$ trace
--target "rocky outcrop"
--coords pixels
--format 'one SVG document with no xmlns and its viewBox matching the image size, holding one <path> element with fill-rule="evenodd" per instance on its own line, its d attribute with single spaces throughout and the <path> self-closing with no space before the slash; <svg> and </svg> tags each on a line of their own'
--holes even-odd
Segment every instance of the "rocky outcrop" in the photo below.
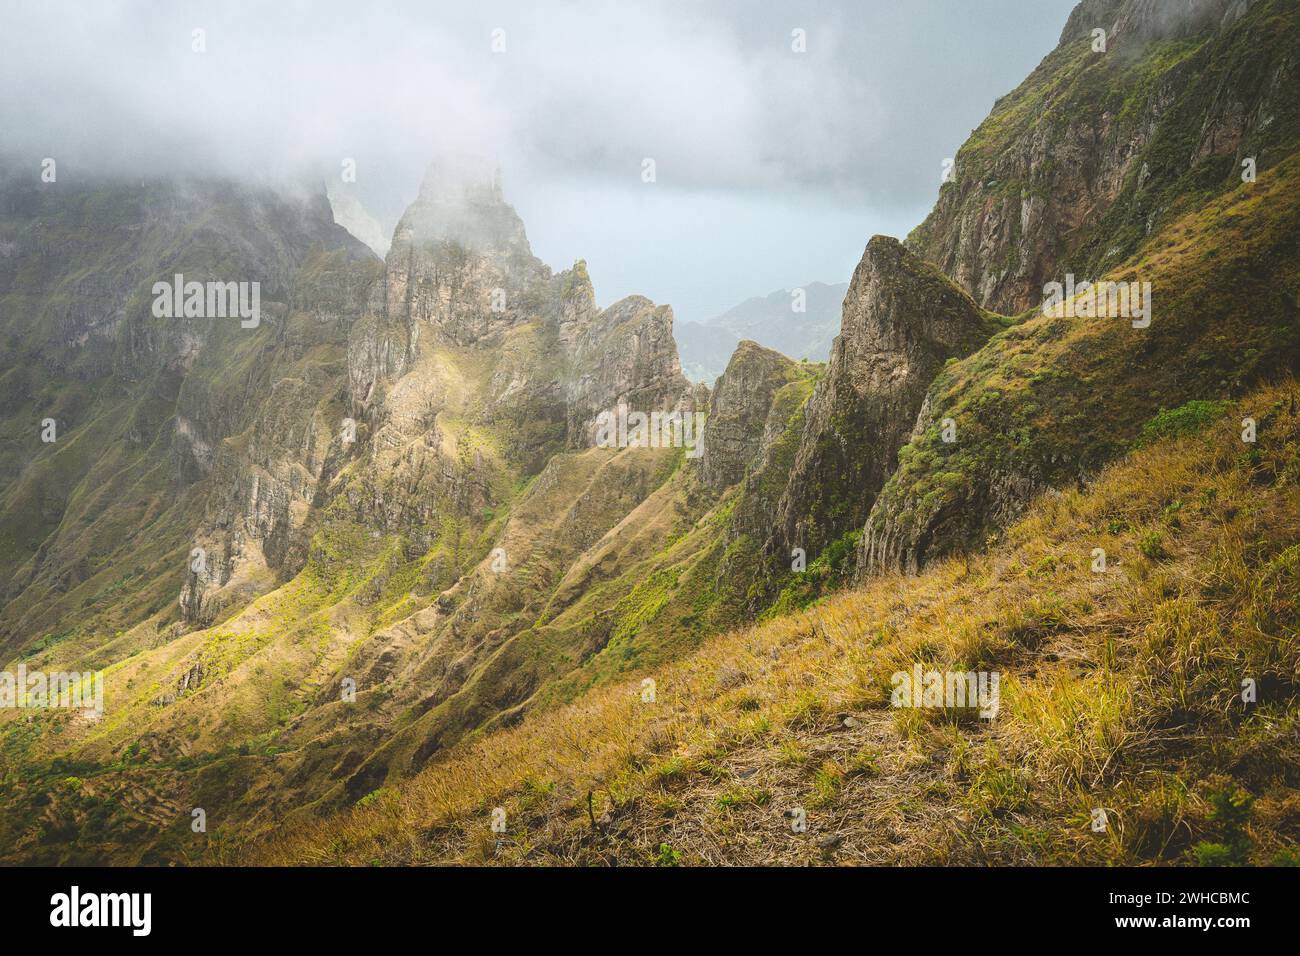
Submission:
<svg viewBox="0 0 1300 956">
<path fill-rule="evenodd" d="M 1044 284 L 1072 271 L 1080 281 L 1113 271 L 1151 282 L 1156 294 L 1152 327 L 1144 333 L 1096 321 L 1059 321 L 1033 316 L 933 386 L 896 470 L 876 500 L 863 534 L 858 561 L 860 573 L 919 568 L 928 558 L 981 545 L 1042 490 L 1089 479 L 1107 460 L 1123 453 L 1140 427 L 1161 407 L 1234 391 L 1263 375 L 1285 373 L 1293 308 L 1253 283 L 1278 267 L 1251 260 L 1246 245 L 1275 249 L 1287 226 L 1258 204 L 1250 239 L 1240 233 L 1229 207 L 1262 192 L 1266 168 L 1289 164 L 1300 138 L 1300 9 L 1275 0 L 1196 0 L 1180 5 L 1134 0 L 1086 0 L 1076 8 L 1055 50 L 1020 88 L 1003 100 L 957 155 L 957 181 L 945 185 L 933 213 L 908 239 L 908 247 L 938 264 L 981 303 L 1010 312 L 1038 305 Z M 1204 246 L 1196 260 L 1162 228 L 1182 216 L 1178 229 Z M 957 424 L 955 440 L 942 441 L 938 422 L 947 416 Z M 1258 182 L 1243 183 L 1243 161 L 1252 158 Z M 1105 52 L 1092 49 L 1093 29 L 1106 31 Z M 1232 301 L 1250 301 L 1249 316 L 1233 315 Z M 1057 122 L 1039 122 L 1048 111 Z"/>
<path fill-rule="evenodd" d="M 444 180 L 435 166 L 425 180 L 418 198 L 399 221 L 387 259 L 384 310 L 388 319 L 406 321 L 409 348 L 414 348 L 421 332 L 431 331 L 456 344 L 471 346 L 537 313 L 541 290 L 551 276 L 550 270 L 532 255 L 522 220 L 504 200 L 499 181 L 460 175 Z"/>
<path fill-rule="evenodd" d="M 793 379 L 799 367 L 798 363 L 775 351 L 746 340 L 739 343 L 712 393 L 699 470 L 704 483 L 718 490 L 724 489 L 740 480 L 759 463 L 763 451 L 772 440 L 777 424 L 768 422 L 774 396 L 779 389 Z"/>
<path fill-rule="evenodd" d="M 144 609 L 159 611 L 159 593 L 183 591 L 179 613 L 194 620 L 208 620 L 225 601 L 214 598 L 226 568 L 254 530 L 274 562 L 291 567 L 295 498 L 310 493 L 310 408 L 338 392 L 337 368 L 329 369 L 331 347 L 341 347 L 378 260 L 335 223 L 325 196 L 289 189 L 277 192 L 213 180 L 83 181 L 41 187 L 25 176 L 0 186 L 0 230 L 6 252 L 0 259 L 0 335 L 22 352 L 31 371 L 24 396 L 8 409 L 24 423 L 42 420 L 46 396 L 62 396 L 58 440 L 17 449 L 30 464 L 19 474 L 0 461 L 6 484 L 0 538 L 23 541 L 22 550 L 0 548 L 6 558 L 19 555 L 25 567 L 0 567 L 0 585 L 6 601 L 0 648 L 10 635 L 21 642 L 56 621 L 99 611 L 116 617 L 115 631 Z M 258 283 L 261 315 L 250 326 L 229 315 L 169 316 L 154 314 L 154 283 L 171 282 L 179 272 L 187 282 Z M 213 558 L 204 577 L 187 571 L 191 547 L 203 545 Z M 42 488 L 38 527 L 26 514 L 28 485 Z M 111 604 L 92 600 L 100 592 L 119 594 Z M 65 586 L 66 592 L 51 600 L 49 584 Z M 255 493 L 247 479 L 261 468 Z M 32 261 L 58 265 L 31 270 Z"/>
<path fill-rule="evenodd" d="M 1296 137 L 1300 100 L 1300 55 L 1295 51 L 1295 5 L 1271 0 L 1198 0 L 1176 4 L 1147 0 L 1085 0 L 1074 11 L 1057 47 L 1018 89 L 1003 99 L 957 154 L 954 180 L 944 184 L 932 213 L 907 239 L 910 250 L 938 265 L 984 307 L 1013 315 L 1040 304 L 1044 285 L 1072 271 L 1080 280 L 1095 277 L 1126 259 L 1177 210 L 1192 181 L 1201 189 L 1220 191 L 1240 186 L 1243 159 L 1253 157 L 1261 170 L 1285 156 Z M 1093 50 L 1092 30 L 1106 30 L 1106 50 Z"/>
<path fill-rule="evenodd" d="M 588 444 L 594 415 L 622 401 L 645 410 L 676 408 L 691 389 L 682 375 L 672 332 L 672 310 L 635 295 L 599 311 L 584 261 L 557 275 L 532 255 L 521 219 L 504 200 L 499 181 L 456 171 L 449 181 L 442 181 L 443 168 L 431 167 L 419 197 L 399 223 L 388 259 L 382 298 L 356 326 L 349 347 L 349 381 L 353 404 L 361 415 L 378 410 L 377 393 L 409 373 L 424 345 L 444 344 L 479 350 L 497 361 L 483 415 L 533 419 L 562 410 L 569 445 Z M 535 337 L 524 343 L 518 333 L 527 327 Z"/>
<path fill-rule="evenodd" d="M 1300 158 L 1293 155 L 1253 185 L 1200 207 L 1155 240 L 1143 258 L 1123 271 L 1143 270 L 1156 291 L 1150 327 L 1135 328 L 1124 318 L 1034 316 L 998 335 L 976 355 L 945 370 L 931 388 L 909 444 L 899 454 L 899 466 L 877 498 L 864 530 L 858 562 L 861 573 L 917 569 L 930 559 L 983 546 L 1022 511 L 1036 493 L 1090 482 L 1107 463 L 1125 454 L 1161 410 L 1234 396 L 1258 383 L 1300 372 L 1300 333 L 1295 304 L 1275 291 L 1294 281 L 1300 208 L 1292 194 L 1300 171 Z M 950 418 L 947 437 L 939 424 Z"/>
<path fill-rule="evenodd" d="M 572 343 L 563 389 L 567 412 L 568 443 L 574 447 L 590 446 L 594 441 L 597 415 L 624 403 L 631 411 L 650 412 L 656 410 L 695 411 L 694 389 L 682 373 L 672 330 L 673 316 L 670 306 L 656 306 L 642 296 L 629 296 L 566 332 Z"/>
<path fill-rule="evenodd" d="M 1246 13 L 1255 0 L 1182 0 L 1176 4 L 1163 0 L 1083 0 L 1072 12 L 1061 34 L 1060 43 L 1084 37 L 1091 39 L 1092 31 L 1098 27 L 1106 30 L 1110 49 L 1115 44 L 1143 44 L 1158 40 L 1191 37 L 1209 31 L 1226 28 Z"/>
<path fill-rule="evenodd" d="M 767 553 L 784 557 L 794 547 L 803 548 L 810 560 L 835 538 L 862 525 L 877 491 L 894 468 L 896 453 L 907 439 L 929 385 L 947 359 L 970 354 L 987 339 L 991 327 L 971 298 L 931 266 L 912 255 L 895 239 L 878 235 L 869 242 L 846 295 L 840 336 L 836 339 L 827 371 L 809 400 L 803 432 L 786 489 L 777 507 Z"/>
<path fill-rule="evenodd" d="M 559 669 L 569 657 L 520 655 L 515 639 L 529 631 L 570 563 L 621 523 L 662 482 L 675 455 L 668 449 L 593 449 L 596 415 L 623 404 L 633 411 L 692 411 L 707 399 L 681 375 L 669 308 L 633 295 L 600 310 L 584 262 L 556 275 L 532 255 L 520 219 L 502 198 L 499 182 L 471 177 L 452 183 L 429 181 L 399 224 L 384 270 L 348 331 L 342 410 L 356 421 L 356 442 L 346 450 L 324 433 L 315 446 L 314 482 L 281 485 L 290 517 L 302 511 L 312 541 L 309 568 L 328 577 L 332 565 L 359 566 L 368 541 L 401 546 L 351 599 L 365 608 L 393 599 L 384 591 L 397 568 L 416 581 L 411 618 L 377 634 L 350 666 L 366 687 L 382 680 L 401 708 L 392 718 L 404 727 L 379 754 L 372 749 L 347 786 L 364 790 L 394 767 L 422 762 L 440 746 L 524 703 L 538 681 L 533 671 Z M 259 508 L 261 537 L 244 532 L 245 567 L 285 548 L 279 498 Z M 264 460 L 244 473 L 262 489 L 274 465 Z"/>
<path fill-rule="evenodd" d="M 976 482 L 967 495 L 953 488 L 955 472 L 938 472 L 935 483 L 908 484 L 908 475 L 896 471 L 875 502 L 865 524 L 855 558 L 857 578 L 890 571 L 918 572 L 927 558 L 975 544 L 980 530 L 1004 526 L 1018 516 L 1035 494 L 1050 485 L 1048 471 L 1031 466 L 1022 470 L 1009 468 L 991 471 L 985 482 Z M 931 396 L 927 396 L 904 452 L 910 452 L 940 428 L 935 419 Z M 899 498 L 897 491 L 903 488 L 909 490 Z"/>
<path fill-rule="evenodd" d="M 227 609 L 240 606 L 269 587 L 296 574 L 305 562 L 313 509 L 322 479 L 330 475 L 330 467 L 355 447 L 351 439 L 357 426 L 345 424 L 347 409 L 341 402 L 345 349 L 352 327 L 381 278 L 379 264 L 371 255 L 318 250 L 305 259 L 289 292 L 287 310 L 276 331 L 277 347 L 258 353 L 242 368 L 229 351 L 197 365 L 182 387 L 175 454 L 207 480 L 209 491 L 203 522 L 194 531 L 193 548 L 202 548 L 208 560 L 205 573 L 189 569 L 179 600 L 185 620 L 198 626 L 212 623 Z M 239 392 L 230 388 L 242 375 L 245 385 Z M 192 424 L 193 417 L 206 423 L 202 428 Z"/>
</svg>

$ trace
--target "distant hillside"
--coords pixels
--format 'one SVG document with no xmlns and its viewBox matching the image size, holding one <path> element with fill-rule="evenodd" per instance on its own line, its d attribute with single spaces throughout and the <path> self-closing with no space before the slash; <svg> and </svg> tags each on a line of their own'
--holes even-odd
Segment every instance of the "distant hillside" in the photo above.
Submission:
<svg viewBox="0 0 1300 956">
<path fill-rule="evenodd" d="M 792 358 L 825 361 L 829 356 L 832 342 L 840 330 L 841 310 L 848 283 L 829 284 L 814 282 L 802 286 L 804 311 L 795 311 L 794 290 L 777 290 L 765 296 L 756 296 L 703 323 L 679 323 L 675 329 L 684 374 L 692 381 L 710 383 L 722 372 L 739 340 L 748 339 L 778 351 Z"/>
<path fill-rule="evenodd" d="M 675 325 L 674 334 L 678 347 L 683 374 L 691 381 L 711 385 L 725 368 L 729 359 L 739 343 L 738 337 L 726 329 L 694 322 L 682 322 Z"/>
</svg>

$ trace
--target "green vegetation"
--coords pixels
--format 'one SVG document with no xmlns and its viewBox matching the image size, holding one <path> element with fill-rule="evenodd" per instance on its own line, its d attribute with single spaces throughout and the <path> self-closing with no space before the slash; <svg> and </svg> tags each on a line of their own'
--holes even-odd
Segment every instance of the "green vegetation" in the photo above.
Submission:
<svg viewBox="0 0 1300 956">
<path fill-rule="evenodd" d="M 737 459 L 712 476 L 677 449 L 592 449 L 583 429 L 610 395 L 647 409 L 704 400 L 673 373 L 669 311 L 634 297 L 599 312 L 584 261 L 557 275 L 519 248 L 498 260 L 443 238 L 414 247 L 400 277 L 347 240 L 317 208 L 222 184 L 13 189 L 0 206 L 0 279 L 0 585 L 0 664 L 106 672 L 107 712 L 0 712 L 0 857 L 22 863 L 638 863 L 1295 864 L 1299 547 L 1296 296 L 1300 295 L 1300 94 L 1281 80 L 1300 31 L 1296 4 L 1262 0 L 1222 31 L 1098 55 L 1072 37 L 989 115 L 957 155 L 959 176 L 908 242 L 933 263 L 878 240 L 879 294 L 900 310 L 886 334 L 923 342 L 895 367 L 860 355 L 863 377 L 913 375 L 917 386 L 872 404 L 849 374 L 740 350 L 736 380 L 771 402 L 765 414 L 737 414 L 722 446 Z M 233 323 L 180 326 L 150 316 L 149 276 L 263 275 L 266 321 L 246 336 Z M 1029 306 L 1045 278 L 1065 271 L 1153 284 L 1153 323 L 1047 317 Z M 1001 673 L 1000 713 L 991 721 L 959 707 L 893 708 L 891 675 L 916 667 Z M 498 805 L 509 812 L 513 839 L 499 841 L 484 819 Z M 514 231 L 518 219 L 504 205 L 484 211 L 484 227 Z M 480 301 L 497 285 L 511 289 L 505 319 Z M 1015 313 L 973 307 L 954 277 Z M 204 805 L 220 825 L 197 836 L 186 813 Z M 1238 115 L 1239 102 L 1268 102 L 1269 119 Z M 1116 824 L 1098 835 L 1088 825 L 1101 807 Z M 1258 160 L 1258 181 L 1242 182 L 1240 157 Z M 59 428 L 52 444 L 33 426 L 49 416 Z M 357 441 L 340 438 L 340 421 L 355 416 Z M 810 551 L 806 569 L 791 569 L 795 545 Z"/>
<path fill-rule="evenodd" d="M 584 794 L 595 786 L 620 795 L 620 828 L 593 845 L 583 797 L 561 802 L 528 833 L 532 862 L 591 863 L 603 852 L 657 859 L 664 845 L 693 860 L 758 864 L 838 861 L 950 864 L 1288 863 L 1300 852 L 1291 820 L 1297 703 L 1292 681 L 1300 650 L 1300 619 L 1289 596 L 1300 586 L 1299 416 L 1290 407 L 1293 381 L 1246 396 L 1230 410 L 1270 409 L 1257 465 L 1238 455 L 1239 437 L 1226 431 L 1161 438 L 1101 472 L 1089 487 L 1041 497 L 987 554 L 934 564 L 918 575 L 887 575 L 761 625 L 724 634 L 681 661 L 655 670 L 657 703 L 641 702 L 637 682 L 594 689 L 575 701 L 454 749 L 406 784 L 383 814 L 365 808 L 302 824 L 241 851 L 241 858 L 275 863 L 450 862 L 471 851 L 484 820 L 474 807 L 511 804 L 529 779 L 548 781 L 557 793 Z M 889 706 L 889 675 L 918 661 L 942 668 L 995 666 L 1003 676 L 996 720 L 968 720 Z M 1143 556 L 1143 537 L 1156 525 L 1176 541 L 1164 561 Z M 1099 578 L 1086 559 L 1096 542 L 1104 543 L 1114 567 Z M 751 841 L 728 821 L 740 813 L 773 838 Z M 793 833 L 783 817 L 792 806 L 807 809 L 808 833 Z M 415 821 L 440 833 L 437 845 L 410 840 Z M 1244 703 L 1240 675 L 1255 675 L 1260 696 Z M 1103 833 L 1091 829 L 1092 811 L 1100 806 L 1112 823 Z M 1177 528 L 1166 524 L 1170 506 L 1180 502 Z M 837 834 L 828 852 L 817 843 L 827 831 Z M 509 852 L 495 863 L 523 862 Z"/>
<path fill-rule="evenodd" d="M 1295 373 L 1300 349 L 1300 329 L 1278 288 L 1300 290 L 1296 237 L 1300 232 L 1300 154 L 1279 163 L 1248 188 L 1242 187 L 1152 236 L 1135 259 L 1114 271 L 1114 279 L 1148 276 L 1156 291 L 1151 329 L 1131 329 L 1120 319 L 1060 319 L 1038 315 L 1003 331 L 972 356 L 947 366 L 930 388 L 931 425 L 899 453 L 899 466 L 878 497 L 870 522 L 876 535 L 887 535 L 899 550 L 890 559 L 906 563 L 984 545 L 999 516 L 1012 510 L 1027 490 L 1077 482 L 1136 444 L 1202 427 L 1224 413 L 1226 398 L 1256 383 Z M 957 441 L 944 443 L 937 423 L 947 417 L 956 423 Z"/>
<path fill-rule="evenodd" d="M 1194 399 L 1175 409 L 1161 409 L 1153 419 L 1143 426 L 1136 443 L 1139 447 L 1161 438 L 1178 437 L 1195 433 L 1205 428 L 1209 423 L 1222 419 L 1232 402 L 1225 400 L 1218 401 Z"/>
</svg>

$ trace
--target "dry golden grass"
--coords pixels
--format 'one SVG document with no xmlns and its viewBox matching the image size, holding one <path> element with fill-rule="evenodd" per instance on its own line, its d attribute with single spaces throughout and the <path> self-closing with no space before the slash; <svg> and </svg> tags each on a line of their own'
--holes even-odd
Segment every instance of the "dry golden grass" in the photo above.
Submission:
<svg viewBox="0 0 1300 956">
<path fill-rule="evenodd" d="M 303 816 L 262 841 L 213 853 L 213 860 L 265 864 L 531 864 L 1082 863 L 1193 862 L 1198 841 L 1232 844 L 1254 863 L 1294 861 L 1300 824 L 1300 716 L 1295 699 L 1300 680 L 1300 463 L 1295 383 L 1254 393 L 1200 435 L 1156 443 L 1103 472 L 1088 488 L 1046 495 L 985 554 L 943 561 L 918 576 L 881 577 L 789 616 L 717 638 L 689 658 L 653 674 L 655 702 L 644 702 L 640 680 L 591 692 L 572 705 L 531 715 L 519 726 L 468 740 L 402 784 L 345 813 L 324 818 Z M 940 670 L 996 670 L 1002 674 L 1001 710 L 991 722 L 957 711 L 891 708 L 889 675 L 915 662 Z M 1255 801 L 1245 824 L 1231 824 L 1210 809 L 1216 795 L 1243 792 Z M 1238 422 L 1246 414 L 1260 422 L 1256 446 L 1241 443 Z M 1089 827 L 1094 809 L 1104 807 L 1110 825 L 1098 834 Z M 1257 681 L 1258 703 L 1241 702 L 1242 679 Z M 506 832 L 492 833 L 492 810 L 506 809 Z M 1108 554 L 1105 574 L 1090 570 L 1097 546 Z M 806 833 L 790 826 L 802 810 Z"/>
</svg>

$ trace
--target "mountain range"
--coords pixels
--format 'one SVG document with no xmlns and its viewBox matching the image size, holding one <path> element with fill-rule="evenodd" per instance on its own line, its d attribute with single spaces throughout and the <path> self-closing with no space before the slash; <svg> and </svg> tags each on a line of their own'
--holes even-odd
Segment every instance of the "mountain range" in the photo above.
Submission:
<svg viewBox="0 0 1300 956">
<path fill-rule="evenodd" d="M 1175 14 L 1152 0 L 1082 0 L 1050 53 L 965 141 L 931 214 L 905 239 L 871 236 L 847 286 L 808 284 L 802 313 L 787 290 L 749 301 L 696 329 L 685 375 L 670 307 L 633 295 L 600 309 L 585 261 L 556 272 L 538 259 L 499 179 L 433 164 L 381 259 L 373 227 L 320 188 L 270 189 L 212 177 L 42 182 L 26 170 L 0 171 L 0 661 L 7 671 L 102 674 L 104 709 L 0 708 L 0 860 L 27 863 L 1278 863 L 1298 860 L 1300 492 L 1295 374 L 1300 370 L 1300 7 L 1291 0 L 1191 0 Z M 258 283 L 260 317 L 157 315 L 155 285 L 178 277 L 201 284 Z M 1001 691 L 992 719 L 959 705 L 898 706 L 898 674 L 998 674 Z M 1070 276 L 1129 290 L 1117 315 L 1083 307 L 1043 310 L 1047 287 Z M 715 378 L 723 334 L 738 338 Z"/>
<path fill-rule="evenodd" d="M 711 385 L 722 372 L 739 341 L 749 340 L 800 360 L 823 362 L 829 358 L 833 341 L 838 332 L 847 283 L 831 284 L 812 282 L 792 290 L 779 290 L 764 296 L 752 298 L 703 323 L 681 322 L 674 329 L 684 373 L 690 380 Z"/>
</svg>

